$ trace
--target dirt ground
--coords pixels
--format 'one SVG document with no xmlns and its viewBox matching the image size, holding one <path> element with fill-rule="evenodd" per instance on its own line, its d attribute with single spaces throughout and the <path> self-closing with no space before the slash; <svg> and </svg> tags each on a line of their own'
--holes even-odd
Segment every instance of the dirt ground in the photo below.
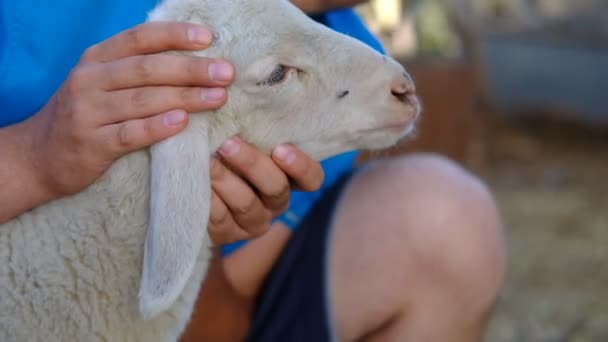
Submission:
<svg viewBox="0 0 608 342">
<path fill-rule="evenodd" d="M 482 162 L 473 169 L 487 181 L 494 192 L 500 207 L 506 227 L 509 247 L 508 273 L 506 283 L 492 319 L 485 342 L 567 342 L 608 341 L 608 228 L 608 134 L 567 123 L 511 122 L 492 120 L 484 129 L 484 149 Z"/>
</svg>

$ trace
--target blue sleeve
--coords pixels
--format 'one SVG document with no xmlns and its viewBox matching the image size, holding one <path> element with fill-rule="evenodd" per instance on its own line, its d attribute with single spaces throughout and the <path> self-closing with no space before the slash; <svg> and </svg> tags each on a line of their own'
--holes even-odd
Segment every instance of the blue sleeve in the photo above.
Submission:
<svg viewBox="0 0 608 342">
<path fill-rule="evenodd" d="M 308 192 L 292 191 L 290 206 L 287 211 L 274 220 L 283 223 L 292 230 L 297 228 L 302 218 L 304 218 L 315 203 L 321 196 L 325 190 L 329 187 L 343 174 L 348 171 L 353 167 L 358 154 L 356 150 L 327 159 L 321 162 L 325 175 L 324 183 L 320 189 L 314 192 Z M 328 12 L 312 18 L 339 32 L 360 40 L 380 52 L 385 52 L 381 44 L 365 26 L 362 21 L 353 9 L 343 9 Z M 248 241 L 240 241 L 235 243 L 223 246 L 223 254 L 229 254 L 242 247 Z"/>
<path fill-rule="evenodd" d="M 42 108 L 78 62 L 81 55 L 86 48 L 107 38 L 123 30 L 145 21 L 147 12 L 156 6 L 157 0 L 115 0 L 93 1 L 71 0 L 48 1 L 30 0 L 0 1 L 0 126 L 8 126 L 25 120 Z"/>
<path fill-rule="evenodd" d="M 347 9 L 334 10 L 314 18 L 336 31 L 352 37 L 361 41 L 381 53 L 385 53 L 385 50 L 380 42 L 367 28 L 364 23 L 354 10 L 350 8 L 345 8 Z"/>
</svg>

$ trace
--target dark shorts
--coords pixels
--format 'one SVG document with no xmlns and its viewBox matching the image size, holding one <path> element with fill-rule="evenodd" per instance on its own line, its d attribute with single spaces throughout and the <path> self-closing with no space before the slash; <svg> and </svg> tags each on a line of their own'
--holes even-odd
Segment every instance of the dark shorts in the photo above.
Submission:
<svg viewBox="0 0 608 342">
<path fill-rule="evenodd" d="M 341 194 L 353 174 L 348 172 L 336 181 L 334 185 L 326 191 L 322 197 L 303 220 L 294 233 L 276 264 L 263 285 L 256 304 L 250 333 L 246 341 L 253 342 L 321 342 L 334 340 L 332 325 L 330 321 L 327 279 L 327 261 L 333 215 Z"/>
</svg>

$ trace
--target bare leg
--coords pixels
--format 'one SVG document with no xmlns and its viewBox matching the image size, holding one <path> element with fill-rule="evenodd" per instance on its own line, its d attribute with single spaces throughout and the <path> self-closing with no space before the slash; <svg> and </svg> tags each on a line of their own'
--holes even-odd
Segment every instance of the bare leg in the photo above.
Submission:
<svg viewBox="0 0 608 342">
<path fill-rule="evenodd" d="M 501 225 L 493 199 L 483 184 L 463 169 L 442 158 L 426 155 L 421 155 L 374 162 L 353 179 L 337 209 L 331 241 L 329 288 L 331 299 L 331 315 L 340 341 L 388 341 L 443 342 L 480 341 L 490 312 L 502 284 L 505 258 Z"/>
</svg>

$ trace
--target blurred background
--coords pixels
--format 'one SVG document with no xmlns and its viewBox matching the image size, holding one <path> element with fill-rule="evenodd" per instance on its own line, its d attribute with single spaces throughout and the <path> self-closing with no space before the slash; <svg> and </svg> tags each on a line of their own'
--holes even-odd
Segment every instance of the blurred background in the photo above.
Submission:
<svg viewBox="0 0 608 342">
<path fill-rule="evenodd" d="M 485 180 L 494 192 L 505 222 L 509 247 L 509 266 L 506 283 L 486 336 L 488 342 L 525 342 L 608 341 L 608 15 L 608 0 L 373 0 L 357 8 L 369 26 L 382 40 L 389 53 L 402 62 L 415 78 L 424 106 L 423 118 L 416 137 L 380 154 L 364 155 L 363 159 L 384 155 L 416 151 L 438 152 L 458 161 Z"/>
</svg>

